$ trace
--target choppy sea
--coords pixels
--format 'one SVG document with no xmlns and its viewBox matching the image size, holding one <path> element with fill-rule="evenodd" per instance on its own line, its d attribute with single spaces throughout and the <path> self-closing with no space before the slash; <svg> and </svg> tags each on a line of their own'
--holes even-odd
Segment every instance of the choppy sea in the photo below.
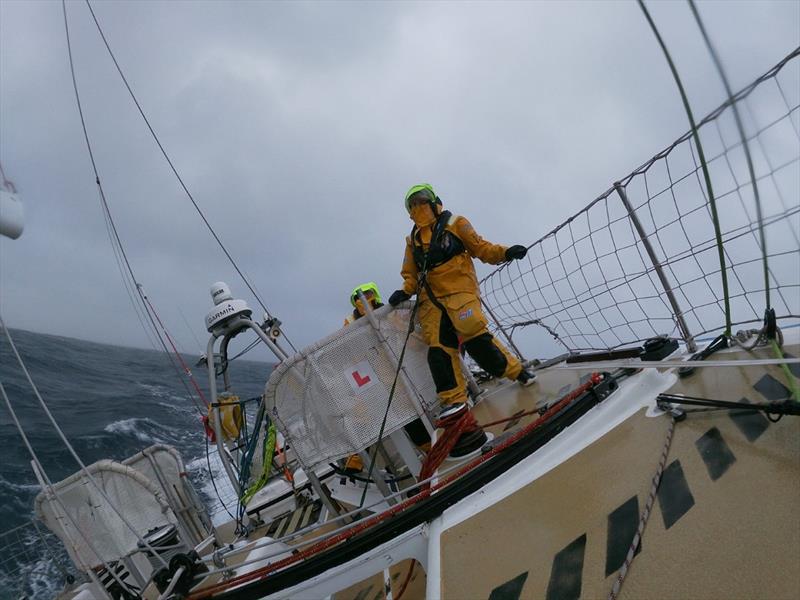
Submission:
<svg viewBox="0 0 800 600">
<path fill-rule="evenodd" d="M 207 461 L 205 440 L 199 412 L 181 379 L 164 352 L 115 346 L 13 329 L 9 330 L 38 389 L 75 450 L 86 464 L 105 458 L 123 459 L 150 445 L 160 443 L 173 445 L 182 455 L 194 485 L 217 519 L 225 513 L 223 505 L 236 506 L 220 465 L 213 452 Z M 54 537 L 34 522 L 33 501 L 40 489 L 30 467 L 30 457 L 4 403 L 0 401 L 0 574 L 0 599 L 43 599 L 55 598 L 69 575 L 77 573 Z M 4 335 L 0 335 L 0 379 L 29 439 L 52 482 L 58 481 L 78 470 L 78 466 L 58 438 L 17 363 Z M 241 398 L 259 397 L 273 365 L 239 359 L 230 364 L 229 371 L 234 390 Z M 203 392 L 207 393 L 206 370 L 198 366 L 192 370 Z M 193 367 L 199 356 L 184 355 L 185 363 Z M 219 491 L 218 497 L 209 474 L 209 462 Z"/>
</svg>

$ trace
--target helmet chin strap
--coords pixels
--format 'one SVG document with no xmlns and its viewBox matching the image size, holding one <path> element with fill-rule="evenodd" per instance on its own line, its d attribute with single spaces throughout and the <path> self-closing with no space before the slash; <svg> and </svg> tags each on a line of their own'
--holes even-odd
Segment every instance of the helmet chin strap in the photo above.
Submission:
<svg viewBox="0 0 800 600">
<path fill-rule="evenodd" d="M 439 199 L 437 195 L 436 200 L 437 201 L 431 201 L 431 205 L 433 213 L 437 217 L 440 215 L 443 210 L 443 206 L 440 199 Z"/>
</svg>

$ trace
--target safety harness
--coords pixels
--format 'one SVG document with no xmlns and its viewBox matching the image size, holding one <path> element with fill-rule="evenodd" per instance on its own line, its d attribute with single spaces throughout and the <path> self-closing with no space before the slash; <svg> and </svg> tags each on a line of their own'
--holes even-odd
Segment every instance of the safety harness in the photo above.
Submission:
<svg viewBox="0 0 800 600">
<path fill-rule="evenodd" d="M 422 271 L 426 264 L 428 270 L 438 267 L 465 251 L 464 244 L 458 236 L 445 228 L 454 219 L 451 211 L 444 211 L 437 218 L 433 230 L 428 250 L 426 253 L 422 242 L 420 230 L 415 223 L 411 231 L 412 253 L 418 269 Z"/>
</svg>

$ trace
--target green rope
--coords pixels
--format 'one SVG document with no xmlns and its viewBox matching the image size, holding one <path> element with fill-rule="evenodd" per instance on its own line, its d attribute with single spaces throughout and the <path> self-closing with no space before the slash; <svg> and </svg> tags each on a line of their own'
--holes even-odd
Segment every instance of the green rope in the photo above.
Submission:
<svg viewBox="0 0 800 600">
<path fill-rule="evenodd" d="M 270 422 L 268 432 L 264 440 L 262 448 L 262 472 L 258 480 L 253 483 L 243 494 L 241 500 L 242 504 L 246 505 L 259 490 L 264 487 L 269 479 L 272 467 L 272 462 L 276 446 L 277 436 L 277 431 L 274 423 Z"/>
<path fill-rule="evenodd" d="M 770 297 L 769 278 L 766 240 L 764 231 L 762 209 L 752 158 L 742 122 L 733 93 L 719 57 L 708 36 L 696 6 L 693 0 L 688 0 L 691 9 L 706 45 L 722 80 L 732 109 L 744 152 L 752 185 L 757 214 L 758 225 L 762 251 L 763 270 L 766 302 L 766 311 L 771 308 Z"/>
<path fill-rule="evenodd" d="M 800 402 L 800 390 L 791 371 L 786 363 L 781 363 L 781 367 L 785 375 L 794 399 L 798 402 Z M 771 345 L 777 359 L 781 359 L 785 358 L 775 339 L 770 339 Z"/>
<path fill-rule="evenodd" d="M 697 148 L 702 170 L 706 185 L 718 252 L 724 299 L 724 309 L 726 322 L 725 333 L 727 337 L 731 337 L 731 314 L 726 265 L 723 248 L 723 244 L 717 209 L 710 176 L 696 123 L 684 88 L 672 58 L 656 26 L 642 0 L 637 0 L 665 56 L 679 91 L 691 128 L 694 141 Z"/>
</svg>

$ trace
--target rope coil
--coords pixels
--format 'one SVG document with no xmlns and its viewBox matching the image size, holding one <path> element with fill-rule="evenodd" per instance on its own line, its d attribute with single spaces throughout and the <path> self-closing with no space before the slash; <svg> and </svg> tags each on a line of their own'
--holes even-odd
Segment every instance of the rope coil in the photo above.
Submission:
<svg viewBox="0 0 800 600">
<path fill-rule="evenodd" d="M 444 433 L 439 437 L 428 453 L 423 463 L 419 476 L 420 481 L 431 477 L 451 452 L 462 435 L 481 429 L 471 411 L 467 409 L 461 414 L 457 413 L 439 420 L 435 423 L 436 427 L 444 429 Z M 420 488 L 425 489 L 431 486 L 429 482 Z"/>
</svg>

